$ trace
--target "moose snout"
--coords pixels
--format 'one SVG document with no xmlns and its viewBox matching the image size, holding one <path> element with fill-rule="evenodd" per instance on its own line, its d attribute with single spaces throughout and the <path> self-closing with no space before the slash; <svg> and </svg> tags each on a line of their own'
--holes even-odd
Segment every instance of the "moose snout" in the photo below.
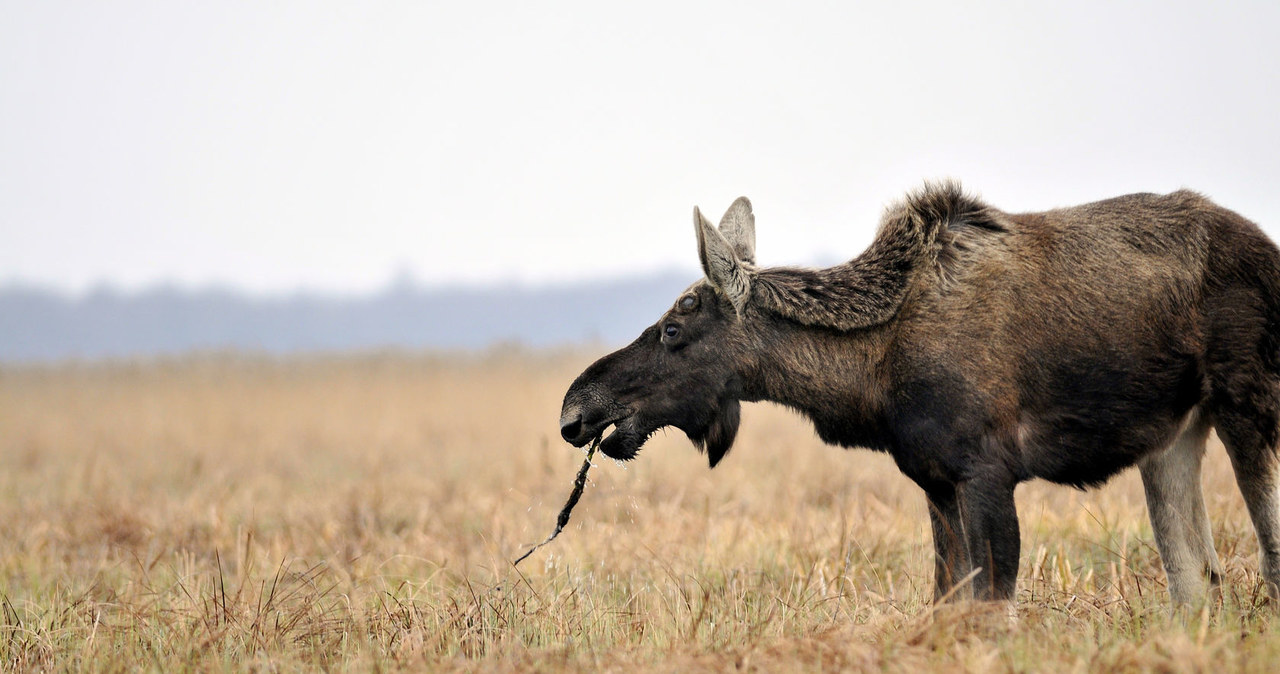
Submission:
<svg viewBox="0 0 1280 674">
<path fill-rule="evenodd" d="M 583 421 L 583 417 L 580 408 L 574 407 L 563 410 L 560 422 L 560 430 L 563 439 L 569 443 L 577 445 L 582 433 Z"/>
</svg>

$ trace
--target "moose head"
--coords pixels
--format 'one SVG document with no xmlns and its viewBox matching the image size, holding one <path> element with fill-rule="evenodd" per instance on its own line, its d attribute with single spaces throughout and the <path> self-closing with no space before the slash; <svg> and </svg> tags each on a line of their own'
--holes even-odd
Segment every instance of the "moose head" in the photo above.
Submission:
<svg viewBox="0 0 1280 674">
<path fill-rule="evenodd" d="M 752 368 L 752 334 L 744 325 L 753 318 L 749 302 L 755 258 L 754 217 L 749 200 L 742 196 L 731 205 L 716 228 L 694 207 L 694 219 L 699 257 L 706 277 L 687 288 L 658 322 L 643 331 L 633 343 L 594 362 L 573 383 L 565 396 L 560 423 L 563 438 L 578 447 L 600 437 L 610 424 L 615 429 L 601 441 L 600 450 L 614 459 L 631 459 L 655 431 L 671 425 L 685 432 L 698 448 L 706 452 L 712 468 L 724 457 L 734 442 L 739 423 L 744 377 Z"/>
</svg>

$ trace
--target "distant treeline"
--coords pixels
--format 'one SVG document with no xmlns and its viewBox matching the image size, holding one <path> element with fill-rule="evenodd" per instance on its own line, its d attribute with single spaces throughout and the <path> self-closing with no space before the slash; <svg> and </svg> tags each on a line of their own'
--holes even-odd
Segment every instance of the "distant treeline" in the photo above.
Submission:
<svg viewBox="0 0 1280 674">
<path fill-rule="evenodd" d="M 358 298 L 338 298 L 306 293 L 277 298 L 258 298 L 230 291 L 158 288 L 137 293 L 99 290 L 74 298 L 50 291 L 20 287 L 0 288 L 0 361 L 23 362 L 173 354 L 196 350 L 236 349 L 274 353 L 387 348 L 481 348 L 505 341 L 538 347 L 592 341 L 616 344 L 631 340 L 645 326 L 655 321 L 696 274 L 672 272 L 637 278 L 552 287 L 423 288 L 402 282 L 376 295 Z"/>
</svg>

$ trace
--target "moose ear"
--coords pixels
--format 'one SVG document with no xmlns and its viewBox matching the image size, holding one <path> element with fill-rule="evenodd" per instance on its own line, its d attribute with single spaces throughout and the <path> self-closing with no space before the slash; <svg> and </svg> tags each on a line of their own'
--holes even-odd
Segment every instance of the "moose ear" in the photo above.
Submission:
<svg viewBox="0 0 1280 674">
<path fill-rule="evenodd" d="M 706 278 L 728 298 L 734 307 L 736 312 L 740 317 L 750 294 L 750 277 L 732 246 L 715 226 L 711 225 L 696 206 L 694 212 L 695 229 L 697 234 L 699 256 Z"/>
<path fill-rule="evenodd" d="M 750 201 L 744 196 L 736 199 L 723 216 L 719 225 L 720 232 L 730 244 L 734 250 L 738 259 L 749 264 L 755 265 L 755 222 Z"/>
</svg>

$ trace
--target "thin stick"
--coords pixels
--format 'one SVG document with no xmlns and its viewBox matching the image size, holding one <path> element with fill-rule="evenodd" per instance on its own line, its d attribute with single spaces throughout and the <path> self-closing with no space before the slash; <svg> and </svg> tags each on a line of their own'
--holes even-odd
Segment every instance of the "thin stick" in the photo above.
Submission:
<svg viewBox="0 0 1280 674">
<path fill-rule="evenodd" d="M 535 545 L 513 562 L 513 566 L 517 565 L 539 548 L 549 543 L 559 535 L 570 519 L 571 512 L 578 502 L 585 488 L 587 472 L 591 466 L 591 461 L 601 441 L 601 437 L 597 437 L 587 452 L 585 459 L 575 478 L 573 489 L 567 501 L 557 517 L 557 522 L 554 530 L 546 540 Z"/>
</svg>

